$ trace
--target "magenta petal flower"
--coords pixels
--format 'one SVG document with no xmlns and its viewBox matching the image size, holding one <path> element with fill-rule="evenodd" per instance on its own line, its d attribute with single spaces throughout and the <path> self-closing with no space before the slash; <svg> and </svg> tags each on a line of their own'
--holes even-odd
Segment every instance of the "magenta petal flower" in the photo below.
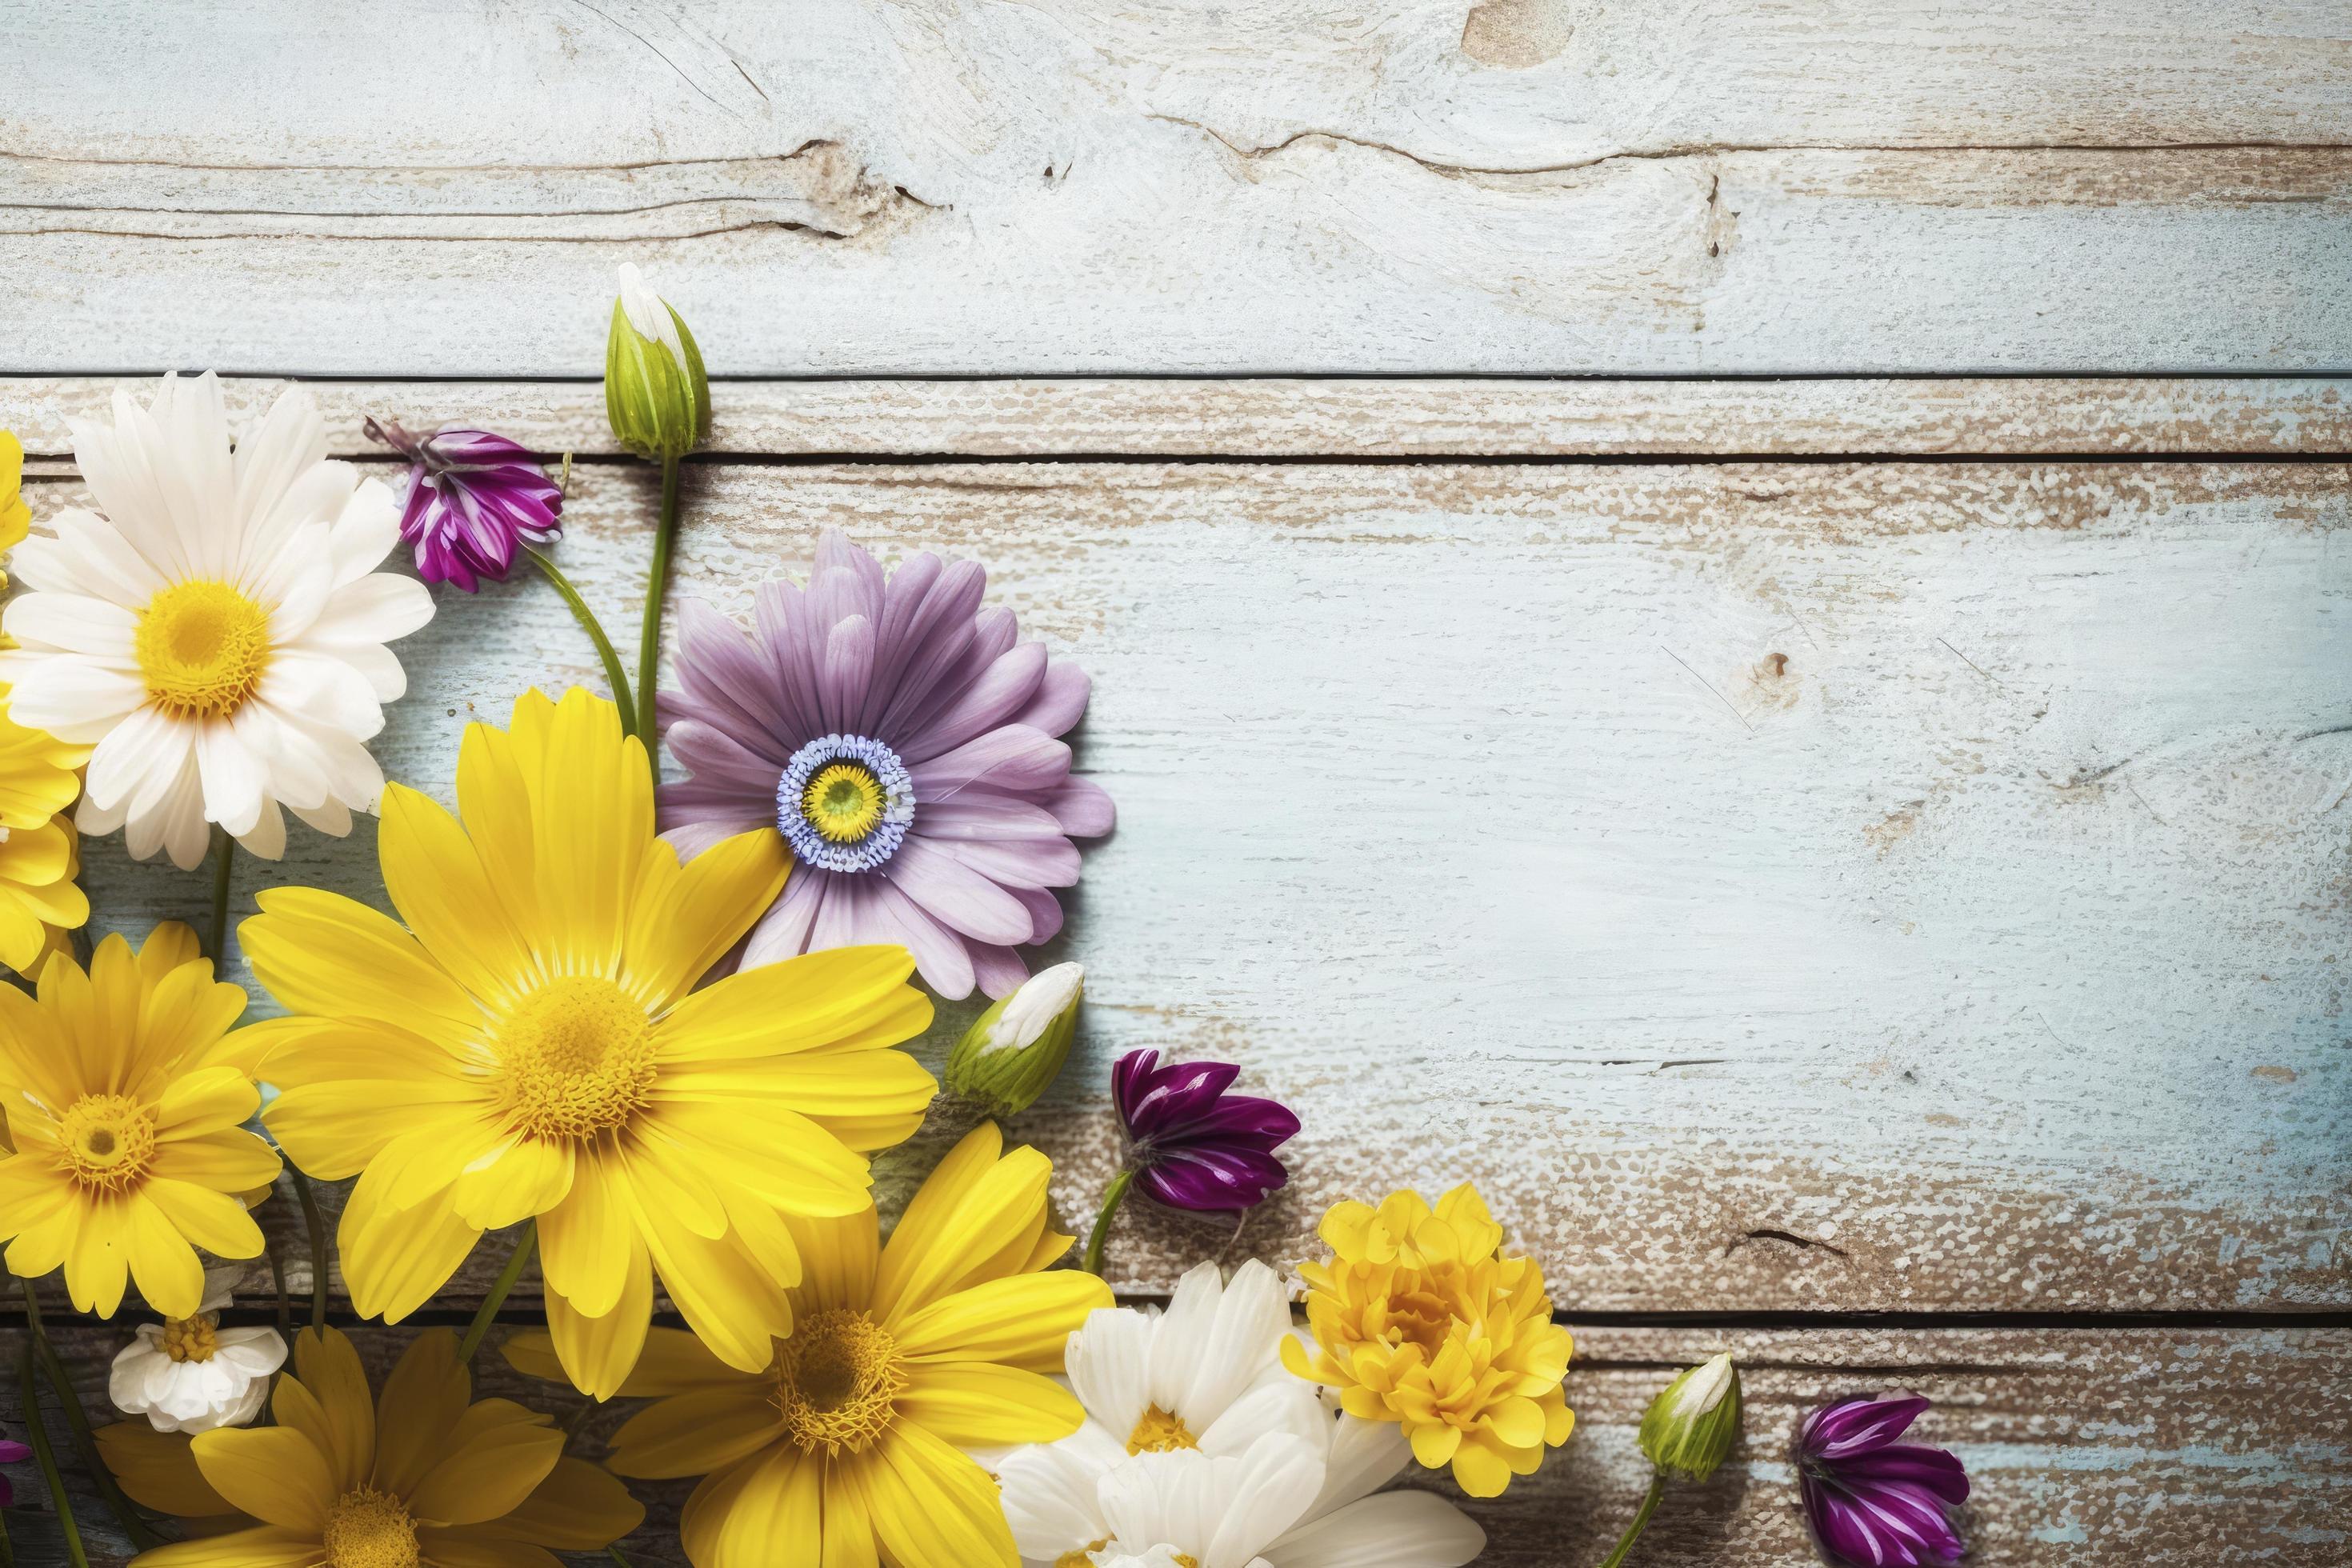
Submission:
<svg viewBox="0 0 2352 1568">
<path fill-rule="evenodd" d="M 780 900 L 751 931 L 740 961 L 745 968 L 840 945 L 888 942 L 910 949 L 925 983 L 944 997 L 1007 996 L 1028 974 L 1017 947 L 1050 940 L 1064 918 L 1055 890 L 1077 882 L 1080 855 L 1071 839 L 1108 834 L 1116 814 L 1104 790 L 1070 773 L 1070 750 L 1060 739 L 1084 714 L 1091 686 L 1082 670 L 1019 638 L 1012 612 L 981 606 L 986 576 L 980 565 L 919 553 L 887 574 L 873 556 L 832 530 L 820 536 L 810 584 L 768 583 L 757 591 L 751 636 L 706 604 L 681 603 L 676 668 L 682 690 L 660 694 L 666 742 L 690 778 L 659 793 L 664 833 L 689 858 L 732 835 L 765 826 L 782 835 L 796 861 Z"/>
<path fill-rule="evenodd" d="M 12 1440 L 0 1440 L 0 1466 L 22 1463 L 32 1457 L 32 1449 L 26 1444 Z M 0 1475 L 0 1509 L 14 1504 L 13 1481 L 5 1475 Z"/>
<path fill-rule="evenodd" d="M 1964 1546 L 1948 1511 L 1969 1497 L 1969 1483 L 1959 1460 L 1948 1451 L 1895 1441 L 1929 1405 L 1923 1396 L 1903 1395 L 1847 1400 L 1813 1412 L 1802 1423 L 1793 1449 L 1804 1507 L 1821 1545 L 1832 1559 L 1862 1568 L 1916 1568 L 1921 1564 L 1948 1565 L 1959 1562 Z"/>
<path fill-rule="evenodd" d="M 1226 1093 L 1240 1070 L 1229 1064 L 1210 1061 L 1158 1065 L 1158 1051 L 1144 1048 L 1121 1057 L 1113 1068 L 1113 1097 L 1128 1145 L 1128 1163 L 1145 1193 L 1169 1206 L 1201 1212 L 1238 1212 L 1253 1206 L 1286 1184 L 1286 1169 L 1272 1152 L 1300 1130 L 1297 1116 L 1273 1100 Z"/>
<path fill-rule="evenodd" d="M 450 582 L 464 592 L 477 592 L 479 577 L 503 582 L 512 571 L 520 547 L 545 545 L 559 536 L 562 496 L 527 449 L 502 437 L 479 429 L 448 426 L 425 438 L 415 437 L 397 424 L 369 419 L 363 427 L 370 437 L 397 449 L 411 461 L 399 523 L 403 539 L 413 550 L 419 574 L 426 583 Z"/>
</svg>

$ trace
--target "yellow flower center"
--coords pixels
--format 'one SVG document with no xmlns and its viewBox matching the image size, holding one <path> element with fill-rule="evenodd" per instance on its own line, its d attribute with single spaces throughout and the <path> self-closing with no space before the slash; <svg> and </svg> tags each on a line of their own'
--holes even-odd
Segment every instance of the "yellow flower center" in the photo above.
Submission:
<svg viewBox="0 0 2352 1568">
<path fill-rule="evenodd" d="M 155 1148 L 155 1128 L 149 1110 L 128 1095 L 87 1095 L 68 1108 L 59 1124 L 59 1165 L 66 1173 L 85 1187 L 120 1193 L 136 1184 L 147 1173 Z"/>
<path fill-rule="evenodd" d="M 1105 1538 L 1097 1540 L 1084 1547 L 1064 1553 L 1055 1560 L 1054 1568 L 1093 1568 L 1092 1554 L 1108 1547 L 1108 1540 Z"/>
<path fill-rule="evenodd" d="M 420 1554 L 415 1526 L 407 1510 L 398 1499 L 365 1487 L 344 1494 L 331 1507 L 323 1530 L 324 1568 L 418 1568 Z"/>
<path fill-rule="evenodd" d="M 846 843 L 863 839 L 880 820 L 888 804 L 882 784 L 872 772 L 856 762 L 835 762 L 822 769 L 811 780 L 802 794 L 803 813 L 812 826 L 829 842 Z"/>
<path fill-rule="evenodd" d="M 520 1002 L 496 1026 L 492 1045 L 500 1073 L 500 1110 L 531 1136 L 548 1139 L 587 1139 L 622 1126 L 648 1103 L 656 1077 L 650 1020 L 645 1009 L 608 979 L 583 975 L 551 981 Z"/>
<path fill-rule="evenodd" d="M 789 1338 L 780 1342 L 774 1399 L 791 1438 L 806 1452 L 823 1448 L 829 1457 L 866 1449 L 891 1424 L 896 1417 L 895 1400 L 908 1387 L 894 1339 L 858 1310 L 835 1308 L 804 1320 Z"/>
<path fill-rule="evenodd" d="M 168 1320 L 164 1324 L 162 1342 L 163 1350 L 173 1363 L 207 1363 L 217 1351 L 217 1340 L 214 1323 L 210 1316 L 199 1314 L 196 1318 Z"/>
<path fill-rule="evenodd" d="M 1180 1416 L 1154 1405 L 1150 1406 L 1135 1426 L 1127 1444 L 1129 1455 L 1196 1449 L 1199 1445 Z"/>
<path fill-rule="evenodd" d="M 207 578 L 177 583 L 155 595 L 142 613 L 134 637 L 134 653 L 151 700 L 182 720 L 221 718 L 235 712 L 256 690 L 269 662 L 268 614 L 263 607 L 228 584 Z"/>
</svg>

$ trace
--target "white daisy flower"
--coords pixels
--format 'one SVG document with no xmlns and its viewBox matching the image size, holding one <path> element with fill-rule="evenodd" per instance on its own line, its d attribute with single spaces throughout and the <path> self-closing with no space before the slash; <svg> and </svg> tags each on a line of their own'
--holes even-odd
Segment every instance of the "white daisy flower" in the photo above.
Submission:
<svg viewBox="0 0 2352 1568">
<path fill-rule="evenodd" d="M 387 487 L 327 458 L 326 426 L 304 392 L 289 388 L 234 451 L 215 376 L 166 378 L 146 409 L 118 388 L 111 423 L 71 421 L 77 462 L 100 511 L 68 508 L 14 552 L 17 575 L 33 590 L 10 603 L 0 624 L 20 647 L 0 653 L 0 682 L 12 685 L 11 716 L 68 742 L 94 745 L 77 826 L 87 835 L 123 828 L 134 858 L 167 851 L 176 866 L 193 869 L 206 852 L 209 823 L 220 823 L 251 853 L 276 859 L 284 849 L 282 805 L 323 833 L 347 834 L 354 809 L 373 809 L 383 778 L 365 743 L 383 727 L 383 706 L 404 691 L 404 670 L 384 645 L 425 625 L 434 605 L 420 582 L 373 570 L 398 542 L 396 506 Z"/>
<path fill-rule="evenodd" d="M 139 1326 L 134 1342 L 115 1357 L 110 1378 L 110 1395 L 118 1408 L 130 1415 L 145 1415 L 156 1431 L 196 1433 L 250 1423 L 259 1412 L 268 1394 L 271 1376 L 285 1362 L 289 1348 L 276 1330 L 267 1327 L 221 1330 L 217 1313 L 228 1304 L 241 1269 L 207 1269 L 205 1296 L 195 1317 Z"/>
<path fill-rule="evenodd" d="M 1069 1340 L 1065 1365 L 1088 1417 L 1079 1432 L 1061 1442 L 1015 1450 L 996 1465 L 1005 1510 L 1024 1563 L 1042 1568 L 1458 1568 L 1484 1549 L 1484 1532 L 1450 1503 L 1425 1491 L 1373 1495 L 1409 1464 L 1412 1450 L 1394 1424 L 1367 1423 L 1326 1406 L 1316 1388 L 1282 1368 L 1278 1346 L 1294 1329 L 1281 1281 L 1255 1261 L 1224 1282 L 1213 1263 L 1186 1274 L 1165 1313 L 1128 1309 L 1097 1310 Z"/>
</svg>

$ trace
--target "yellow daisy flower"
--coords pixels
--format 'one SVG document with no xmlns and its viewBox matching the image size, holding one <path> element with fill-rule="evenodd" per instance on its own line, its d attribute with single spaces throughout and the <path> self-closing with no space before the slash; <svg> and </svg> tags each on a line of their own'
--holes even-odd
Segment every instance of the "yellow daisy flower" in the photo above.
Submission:
<svg viewBox="0 0 2352 1568">
<path fill-rule="evenodd" d="M 1327 1262 L 1303 1264 L 1300 1273 L 1310 1288 L 1306 1311 L 1318 1351 L 1312 1358 L 1295 1338 L 1282 1342 L 1284 1363 L 1293 1373 L 1340 1389 L 1344 1409 L 1361 1419 L 1399 1423 L 1421 1465 L 1433 1468 L 1448 1465 L 1465 1493 L 1481 1498 L 1501 1495 L 1512 1476 L 1533 1474 L 1546 1447 L 1565 1443 L 1575 1423 L 1561 1389 L 1572 1349 L 1568 1331 L 1553 1323 L 1540 1268 L 1528 1257 L 1500 1257 L 1501 1233 L 1474 1186 L 1465 1184 L 1444 1195 L 1434 1211 L 1414 1192 L 1398 1192 L 1376 1208 L 1346 1201 L 1328 1211 L 1319 1232 L 1335 1255 Z"/>
<path fill-rule="evenodd" d="M 171 922 L 158 927 L 136 954 L 120 934 L 100 943 L 88 973 L 65 954 L 43 966 L 35 996 L 0 985 L 0 1096 L 12 1152 L 0 1162 L 0 1236 L 14 1237 L 5 1257 L 9 1271 L 31 1279 L 62 1267 L 75 1309 L 110 1318 L 126 1290 L 126 1268 L 151 1306 L 166 1318 L 191 1318 L 201 1309 L 205 1283 L 195 1246 L 226 1258 L 249 1258 L 263 1251 L 263 1237 L 238 1195 L 268 1188 L 281 1163 L 265 1142 L 238 1126 L 258 1109 L 258 1089 L 249 1075 L 256 1042 L 249 1031 L 230 1032 L 247 1003 L 240 987 L 216 982 L 189 928 Z"/>
<path fill-rule="evenodd" d="M 534 690 L 517 701 L 509 731 L 472 724 L 460 748 L 457 816 L 397 784 L 385 792 L 379 847 L 387 891 L 405 927 L 352 900 L 310 888 L 266 890 L 240 933 L 257 978 L 297 1016 L 276 1024 L 267 1076 L 284 1089 L 265 1120 L 297 1166 L 323 1180 L 359 1176 L 339 1226 L 343 1274 L 359 1311 L 396 1322 L 430 1299 L 488 1230 L 537 1217 L 550 1328 L 573 1383 L 601 1399 L 618 1390 L 645 1342 L 656 1278 L 695 1331 L 730 1365 L 758 1372 L 793 1323 L 789 1294 L 803 1266 L 786 1218 L 852 1215 L 870 1206 L 866 1152 L 901 1141 L 919 1126 L 937 1084 L 918 1062 L 890 1047 L 927 1027 L 931 1004 L 906 982 L 914 961 L 899 947 L 841 948 L 698 984 L 776 898 L 787 857 L 772 829 L 730 837 L 684 865 L 656 830 L 645 747 L 622 734 L 614 705 L 575 689 L 556 704 Z"/>
<path fill-rule="evenodd" d="M 1047 1373 L 1061 1372 L 1066 1340 L 1092 1310 L 1113 1304 L 1108 1286 L 1094 1275 L 1046 1268 L 1074 1239 L 1050 1229 L 1046 1195 L 1051 1162 L 1029 1147 L 1003 1155 L 998 1129 L 985 1122 L 953 1149 L 910 1203 L 884 1247 L 873 1211 L 850 1218 L 793 1222 L 806 1272 L 793 1296 L 798 1325 L 760 1373 L 746 1376 L 679 1331 L 657 1330 L 624 1394 L 663 1396 L 619 1429 L 609 1466 L 620 1475 L 652 1479 L 705 1476 L 683 1510 L 681 1538 L 694 1568 L 1014 1568 L 1019 1561 L 993 1479 L 962 1448 L 1055 1441 L 1078 1430 L 1083 1406 Z M 535 1376 L 561 1375 L 547 1336 L 525 1333 L 507 1342 L 509 1362 Z"/>
<path fill-rule="evenodd" d="M 468 1404 L 472 1385 L 449 1331 L 428 1331 L 408 1347 L 373 1401 L 357 1352 L 341 1331 L 309 1328 L 296 1338 L 294 1372 L 280 1378 L 271 1400 L 275 1426 L 217 1429 L 175 1444 L 119 1426 L 100 1433 L 101 1456 L 131 1497 L 189 1521 L 194 1538 L 147 1551 L 132 1560 L 133 1568 L 548 1568 L 548 1551 L 601 1551 L 641 1523 L 645 1510 L 611 1474 L 563 1455 L 564 1435 L 548 1417 L 500 1398 Z"/>
<path fill-rule="evenodd" d="M 29 510 L 21 495 L 23 452 L 20 442 L 11 431 L 0 430 L 0 552 L 9 550 L 25 540 L 29 533 Z M 6 586 L 7 577 L 0 573 L 0 589 Z"/>
<path fill-rule="evenodd" d="M 0 965 L 35 977 L 49 954 L 68 947 L 65 935 L 87 922 L 89 905 L 78 881 L 78 837 L 68 810 L 81 790 L 77 771 L 88 761 L 88 748 L 61 743 L 45 732 L 16 723 L 0 706 Z"/>
</svg>

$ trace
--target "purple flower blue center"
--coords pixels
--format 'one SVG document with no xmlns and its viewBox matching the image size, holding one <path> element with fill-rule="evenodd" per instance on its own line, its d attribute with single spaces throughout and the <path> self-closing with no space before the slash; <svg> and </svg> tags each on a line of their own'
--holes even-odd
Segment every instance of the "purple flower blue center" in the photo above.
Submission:
<svg viewBox="0 0 2352 1568">
<path fill-rule="evenodd" d="M 835 733 L 808 742 L 793 754 L 779 779 L 776 794 L 777 825 L 796 858 L 804 864 L 833 872 L 859 873 L 875 870 L 888 861 L 903 841 L 915 815 L 914 789 L 909 773 L 896 752 L 877 740 Z"/>
</svg>

